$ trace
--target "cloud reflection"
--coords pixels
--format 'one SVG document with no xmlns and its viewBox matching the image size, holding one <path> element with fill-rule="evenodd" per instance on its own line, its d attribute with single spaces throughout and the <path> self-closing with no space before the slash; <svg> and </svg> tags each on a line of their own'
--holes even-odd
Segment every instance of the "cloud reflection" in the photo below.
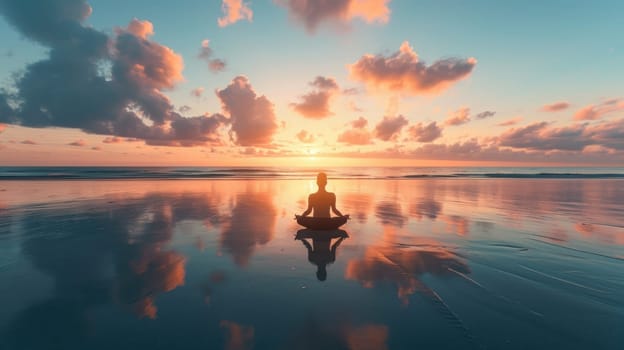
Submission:
<svg viewBox="0 0 624 350">
<path fill-rule="evenodd" d="M 417 278 L 424 274 L 431 274 L 439 276 L 448 276 L 456 274 L 452 270 L 464 273 L 470 273 L 468 265 L 457 257 L 454 253 L 440 244 L 416 247 L 391 246 L 384 247 L 376 246 L 368 248 L 363 258 L 349 261 L 345 274 L 345 278 L 359 281 L 365 288 L 371 288 L 381 282 L 391 282 L 396 285 L 398 297 L 407 305 L 409 296 L 417 291 L 425 291 L 429 289 Z"/>
<path fill-rule="evenodd" d="M 221 244 L 225 250 L 231 254 L 235 262 L 239 266 L 247 266 L 256 245 L 262 245 L 268 243 L 273 237 L 277 215 L 277 210 L 273 203 L 270 192 L 245 192 L 237 195 L 234 207 L 231 212 L 231 217 L 223 223 L 221 239 Z"/>
</svg>

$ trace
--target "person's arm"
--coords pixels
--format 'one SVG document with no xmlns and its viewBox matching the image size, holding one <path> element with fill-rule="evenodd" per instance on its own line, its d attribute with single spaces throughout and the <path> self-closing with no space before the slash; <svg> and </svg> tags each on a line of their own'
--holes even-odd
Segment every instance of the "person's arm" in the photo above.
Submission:
<svg viewBox="0 0 624 350">
<path fill-rule="evenodd" d="M 334 214 L 341 217 L 344 215 L 336 208 L 336 198 L 334 194 L 332 194 L 332 197 L 331 208 Z"/>
<path fill-rule="evenodd" d="M 302 214 L 303 217 L 308 216 L 311 212 L 312 210 L 311 195 L 308 198 L 308 207 Z"/>
</svg>

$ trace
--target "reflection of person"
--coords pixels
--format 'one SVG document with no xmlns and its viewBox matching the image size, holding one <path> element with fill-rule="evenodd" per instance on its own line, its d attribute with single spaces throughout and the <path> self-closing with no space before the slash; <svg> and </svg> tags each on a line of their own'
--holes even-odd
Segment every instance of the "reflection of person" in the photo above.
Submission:
<svg viewBox="0 0 624 350">
<path fill-rule="evenodd" d="M 326 266 L 336 261 L 336 250 L 345 238 L 348 238 L 348 234 L 344 230 L 324 231 L 316 231 L 304 229 L 298 231 L 295 239 L 300 240 L 307 249 L 309 262 L 317 266 L 317 270 L 316 274 L 319 281 L 326 281 L 327 275 Z M 334 238 L 338 238 L 332 245 L 331 242 Z M 312 239 L 312 244 L 309 243 L 307 239 Z"/>
<path fill-rule="evenodd" d="M 335 215 L 339 216 L 343 216 L 341 212 L 336 207 L 336 198 L 335 193 L 327 192 L 325 188 L 327 184 L 327 175 L 321 171 L 317 176 L 318 191 L 309 195 L 308 202 L 308 208 L 302 214 L 304 217 L 309 215 L 313 211 L 313 217 L 330 217 L 330 208 Z"/>
</svg>

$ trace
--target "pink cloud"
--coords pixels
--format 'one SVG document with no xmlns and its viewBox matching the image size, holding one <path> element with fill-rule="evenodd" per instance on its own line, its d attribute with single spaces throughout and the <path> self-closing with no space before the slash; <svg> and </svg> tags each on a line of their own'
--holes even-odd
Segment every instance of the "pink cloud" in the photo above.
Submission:
<svg viewBox="0 0 624 350">
<path fill-rule="evenodd" d="M 224 27 L 229 25 L 235 23 L 240 20 L 245 20 L 252 21 L 253 17 L 253 11 L 247 6 L 249 5 L 240 0 L 223 0 L 221 8 L 222 8 L 223 14 L 225 15 L 217 20 L 219 27 Z"/>
<path fill-rule="evenodd" d="M 384 141 L 392 141 L 396 140 L 402 129 L 402 128 L 408 124 L 408 120 L 402 115 L 400 115 L 393 117 L 389 116 L 385 116 L 381 122 L 376 125 L 375 130 L 375 136 L 380 139 Z"/>
<path fill-rule="evenodd" d="M 212 72 L 220 72 L 226 69 L 226 63 L 224 60 L 220 59 L 211 59 L 208 64 L 209 68 Z"/>
<path fill-rule="evenodd" d="M 149 40 L 149 36 L 153 35 L 153 27 L 152 22 L 133 19 L 126 29 L 118 29 L 117 45 L 118 63 L 124 66 L 128 78 L 138 84 L 155 89 L 171 89 L 179 82 L 183 80 L 182 73 L 184 66 L 182 57 L 168 47 L 161 45 Z M 124 37 L 123 33 L 133 35 Z"/>
<path fill-rule="evenodd" d="M 333 97 L 338 94 L 339 88 L 336 82 L 332 77 L 328 78 L 319 76 L 309 84 L 317 89 L 302 96 L 301 97 L 301 101 L 297 103 L 292 103 L 291 105 L 295 111 L 296 111 L 306 118 L 317 119 L 325 118 L 333 114 L 330 110 L 330 103 Z"/>
<path fill-rule="evenodd" d="M 500 126 L 511 126 L 515 125 L 521 121 L 522 121 L 522 117 L 515 117 L 499 123 L 495 125 Z"/>
<path fill-rule="evenodd" d="M 235 138 L 235 142 L 242 146 L 249 146 L 268 145 L 272 140 L 273 135 L 277 131 L 278 127 L 273 105 L 265 96 L 258 96 L 247 78 L 243 76 L 238 76 L 225 88 L 216 92 L 216 93 L 221 102 L 223 110 L 230 114 L 229 122 L 231 125 L 231 133 Z"/>
<path fill-rule="evenodd" d="M 145 40 L 154 34 L 154 28 L 151 22 L 146 20 L 144 21 L 135 18 L 131 20 L 131 21 L 126 29 L 126 31 L 134 35 L 135 36 Z"/>
<path fill-rule="evenodd" d="M 340 142 L 351 145 L 367 145 L 372 143 L 372 135 L 366 128 L 368 122 L 365 118 L 361 117 L 350 123 L 352 128 L 347 130 L 338 135 L 337 141 Z"/>
<path fill-rule="evenodd" d="M 296 134 L 297 138 L 303 143 L 313 143 L 315 140 L 315 138 L 313 134 L 309 133 L 305 130 L 302 130 Z"/>
<path fill-rule="evenodd" d="M 357 128 L 360 129 L 365 128 L 368 124 L 368 120 L 363 117 L 359 117 L 359 118 L 355 120 L 350 123 L 351 124 L 353 128 Z"/>
<path fill-rule="evenodd" d="M 83 147 L 87 145 L 85 141 L 81 139 L 73 142 L 68 143 L 67 145 L 78 147 Z"/>
<path fill-rule="evenodd" d="M 474 58 L 461 59 L 455 58 L 450 58 L 437 61 L 429 66 L 422 62 L 406 40 L 401 46 L 399 51 L 389 56 L 366 54 L 353 64 L 349 65 L 349 69 L 352 79 L 365 83 L 369 88 L 382 90 L 410 95 L 437 94 L 442 92 L 458 81 L 468 76 L 474 68 L 477 62 Z"/>
<path fill-rule="evenodd" d="M 471 120 L 470 115 L 470 109 L 465 107 L 463 107 L 454 112 L 445 120 L 444 124 L 448 126 L 454 126 L 461 125 L 467 123 Z"/>
<path fill-rule="evenodd" d="M 624 111 L 624 100 L 620 99 L 612 99 L 597 105 L 592 104 L 584 107 L 577 111 L 574 116 L 574 120 L 594 120 L 599 119 L 605 115 L 611 113 L 620 111 Z"/>
<path fill-rule="evenodd" d="M 338 136 L 337 141 L 340 142 L 352 145 L 367 145 L 372 143 L 372 136 L 368 130 L 362 129 L 351 129 L 345 131 Z"/>
<path fill-rule="evenodd" d="M 206 62 L 208 66 L 211 71 L 216 73 L 225 70 L 226 66 L 226 62 L 224 60 L 216 58 L 212 58 L 213 52 L 212 48 L 210 46 L 210 42 L 208 39 L 204 39 L 201 43 L 201 47 L 198 56 L 198 58 Z"/>
<path fill-rule="evenodd" d="M 570 103 L 563 101 L 559 101 L 561 102 L 557 102 L 550 104 L 544 105 L 541 109 L 542 111 L 547 112 L 556 112 L 564 110 L 570 107 Z"/>
<path fill-rule="evenodd" d="M 436 122 L 432 122 L 426 125 L 420 123 L 413 125 L 408 128 L 408 133 L 411 139 L 416 141 L 425 143 L 434 141 L 442 135 L 442 127 L 438 126 Z"/>
<path fill-rule="evenodd" d="M 296 21 L 303 24 L 309 33 L 313 33 L 321 23 L 327 23 L 334 24 L 340 26 L 346 26 L 352 20 L 356 18 L 360 18 L 368 23 L 378 22 L 379 23 L 387 23 L 390 15 L 390 10 L 388 7 L 389 0 L 334 0 L 330 1 L 324 0 L 277 0 L 276 2 L 281 6 L 286 7 L 291 17 Z"/>
<path fill-rule="evenodd" d="M 205 87 L 197 87 L 191 91 L 191 95 L 198 98 L 201 97 L 205 89 L 203 88 Z"/>
<path fill-rule="evenodd" d="M 108 144 L 112 144 L 123 143 L 124 141 L 124 139 L 123 138 L 112 136 L 114 137 L 106 137 L 106 138 L 102 140 L 102 143 Z"/>
</svg>

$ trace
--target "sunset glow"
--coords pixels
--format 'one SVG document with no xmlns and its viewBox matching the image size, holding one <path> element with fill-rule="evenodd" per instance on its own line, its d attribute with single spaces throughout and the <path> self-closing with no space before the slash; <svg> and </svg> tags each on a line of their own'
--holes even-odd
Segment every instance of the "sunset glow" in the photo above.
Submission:
<svg viewBox="0 0 624 350">
<path fill-rule="evenodd" d="M 618 15 L 624 8 L 619 1 L 573 2 L 562 7 L 555 4 L 530 5 L 475 1 L 469 8 L 461 1 L 445 4 L 394 0 L 355 0 L 331 2 L 281 0 L 271 1 L 185 1 L 183 7 L 173 2 L 152 6 L 150 1 L 126 2 L 94 0 L 54 0 L 39 4 L 14 0 L 1 0 L 0 5 L 0 36 L 4 52 L 0 52 L 0 163 L 4 165 L 79 165 L 308 166 L 352 166 L 543 165 L 621 165 L 624 161 L 624 98 L 621 87 L 621 62 L 624 57 Z"/>
</svg>

